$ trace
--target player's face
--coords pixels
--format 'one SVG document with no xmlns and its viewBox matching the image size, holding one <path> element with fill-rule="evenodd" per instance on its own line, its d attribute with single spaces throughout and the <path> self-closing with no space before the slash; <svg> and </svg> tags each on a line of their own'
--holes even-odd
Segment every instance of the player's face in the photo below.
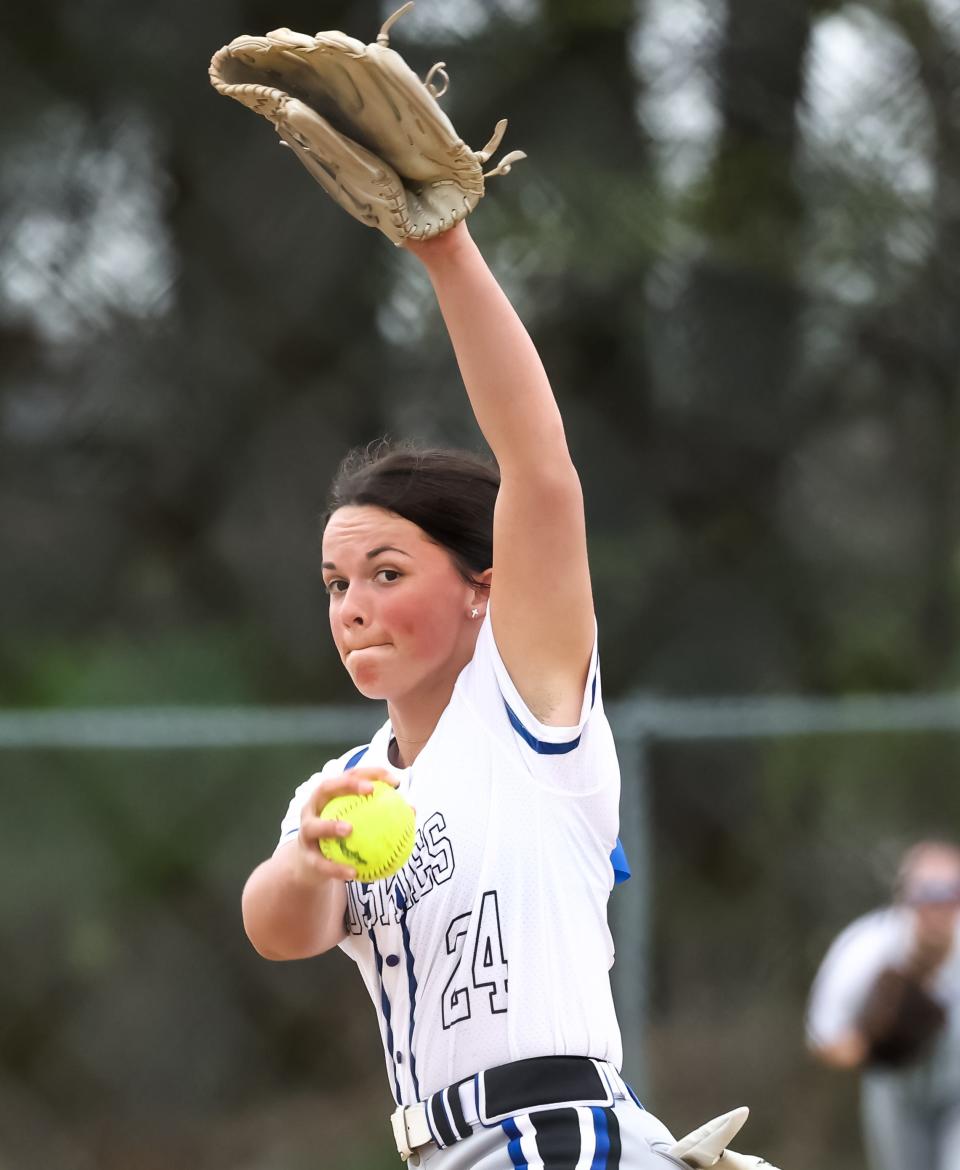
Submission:
<svg viewBox="0 0 960 1170">
<path fill-rule="evenodd" d="M 367 698 L 397 700 L 415 693 L 430 691 L 453 682 L 472 654 L 479 622 L 471 618 L 471 607 L 476 604 L 473 588 L 461 578 L 447 550 L 432 542 L 416 524 L 375 506 L 349 506 L 337 510 L 328 521 L 322 540 L 323 577 L 330 599 L 329 615 L 334 642 L 355 685 Z"/>
<path fill-rule="evenodd" d="M 945 851 L 931 851 L 916 863 L 906 882 L 906 895 L 923 927 L 932 930 L 951 930 L 960 913 L 960 860 L 954 855 Z"/>
</svg>

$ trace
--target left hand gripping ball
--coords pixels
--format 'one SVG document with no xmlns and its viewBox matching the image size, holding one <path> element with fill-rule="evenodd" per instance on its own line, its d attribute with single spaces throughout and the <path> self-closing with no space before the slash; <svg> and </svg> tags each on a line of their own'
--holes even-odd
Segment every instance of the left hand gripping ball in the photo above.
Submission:
<svg viewBox="0 0 960 1170">
<path fill-rule="evenodd" d="M 373 781 L 374 788 L 371 794 L 351 794 L 335 797 L 322 808 L 321 815 L 324 819 L 346 821 L 352 826 L 352 832 L 346 838 L 320 838 L 319 847 L 324 856 L 332 861 L 354 867 L 359 881 L 373 882 L 398 872 L 408 860 L 413 848 L 415 832 L 415 814 L 411 805 L 390 785 L 382 781 Z"/>
</svg>

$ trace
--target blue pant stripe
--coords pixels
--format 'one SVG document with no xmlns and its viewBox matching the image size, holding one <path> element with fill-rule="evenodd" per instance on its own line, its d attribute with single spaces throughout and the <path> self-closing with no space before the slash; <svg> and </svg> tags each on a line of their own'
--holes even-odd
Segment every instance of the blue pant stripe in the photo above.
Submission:
<svg viewBox="0 0 960 1170">
<path fill-rule="evenodd" d="M 528 1170 L 528 1166 L 521 1149 L 521 1134 L 513 1118 L 508 1118 L 502 1122 L 502 1128 L 510 1140 L 508 1144 L 508 1152 L 515 1170 Z"/>
<path fill-rule="evenodd" d="M 604 1109 L 593 1105 L 591 1111 L 594 1123 L 595 1145 L 594 1159 L 591 1165 L 591 1170 L 607 1170 L 608 1158 L 610 1143 L 606 1113 Z"/>
</svg>

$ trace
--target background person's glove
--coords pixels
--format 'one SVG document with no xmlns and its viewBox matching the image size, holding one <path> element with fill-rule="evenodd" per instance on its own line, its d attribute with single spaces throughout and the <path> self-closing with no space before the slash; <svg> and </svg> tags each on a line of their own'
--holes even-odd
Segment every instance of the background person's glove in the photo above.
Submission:
<svg viewBox="0 0 960 1170">
<path fill-rule="evenodd" d="M 921 1058 L 931 1045 L 944 1025 L 946 1014 L 941 1004 L 928 993 L 921 981 L 910 972 L 891 967 L 883 969 L 875 981 L 859 1014 L 856 1027 L 867 1043 L 867 1063 L 897 1067 L 905 1065 Z"/>
<path fill-rule="evenodd" d="M 212 86 L 268 119 L 286 144 L 331 197 L 355 218 L 384 232 L 393 242 L 434 237 L 466 217 L 483 196 L 485 177 L 506 173 L 523 152 L 511 152 L 486 176 L 482 167 L 497 148 L 508 123 L 502 119 L 484 149 L 475 152 L 464 144 L 436 99 L 444 93 L 434 85 L 434 76 L 447 80 L 442 61 L 432 68 L 423 82 L 389 46 L 389 26 L 414 5 L 407 3 L 385 22 L 375 44 L 366 45 L 338 31 L 320 32 L 314 38 L 282 27 L 262 37 L 241 35 L 213 55 L 209 71 Z"/>
</svg>

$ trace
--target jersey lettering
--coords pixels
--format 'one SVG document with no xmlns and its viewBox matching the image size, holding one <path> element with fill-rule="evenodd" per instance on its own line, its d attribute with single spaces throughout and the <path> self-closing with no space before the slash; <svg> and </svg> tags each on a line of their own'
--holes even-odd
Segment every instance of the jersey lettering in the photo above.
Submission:
<svg viewBox="0 0 960 1170">
<path fill-rule="evenodd" d="M 347 882 L 347 910 L 345 920 L 350 934 L 360 935 L 375 924 L 386 926 L 399 923 L 400 908 L 414 905 L 434 888 L 450 879 L 455 871 L 455 860 L 452 842 L 446 834 L 446 822 L 441 812 L 434 812 L 416 833 L 413 852 L 402 870 L 375 883 Z"/>
<path fill-rule="evenodd" d="M 448 881 L 454 872 L 455 865 L 452 844 L 449 837 L 439 835 L 446 830 L 446 823 L 442 813 L 436 812 L 426 822 L 423 828 L 423 833 L 428 853 L 433 863 L 431 869 L 434 883 L 438 885 Z"/>
<path fill-rule="evenodd" d="M 377 922 L 386 924 L 384 892 L 380 887 L 383 883 L 371 883 L 349 882 L 347 886 L 347 926 L 351 933 L 360 935 L 369 929 Z"/>
</svg>

